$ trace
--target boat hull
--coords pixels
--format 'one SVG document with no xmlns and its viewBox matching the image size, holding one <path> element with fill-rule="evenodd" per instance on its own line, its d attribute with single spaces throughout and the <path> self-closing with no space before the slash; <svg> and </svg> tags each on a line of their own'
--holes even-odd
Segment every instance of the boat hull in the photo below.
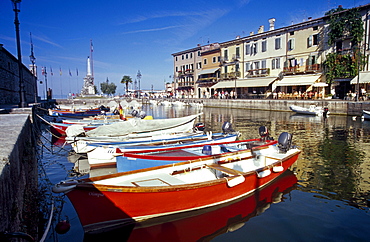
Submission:
<svg viewBox="0 0 370 242">
<path fill-rule="evenodd" d="M 270 170 L 270 174 L 261 178 L 255 170 L 238 176 L 244 178 L 232 186 L 228 178 L 215 179 L 208 182 L 194 183 L 182 185 L 145 187 L 112 186 L 97 184 L 85 184 L 79 185 L 66 194 L 75 208 L 78 214 L 85 231 L 90 231 L 100 227 L 110 226 L 119 223 L 131 223 L 137 221 L 142 221 L 150 218 L 210 207 L 226 203 L 250 194 L 256 190 L 265 186 L 272 182 L 291 166 L 298 158 L 300 151 L 296 151 L 278 162 L 283 169 L 278 172 L 274 172 L 272 165 L 263 171 Z"/>
</svg>

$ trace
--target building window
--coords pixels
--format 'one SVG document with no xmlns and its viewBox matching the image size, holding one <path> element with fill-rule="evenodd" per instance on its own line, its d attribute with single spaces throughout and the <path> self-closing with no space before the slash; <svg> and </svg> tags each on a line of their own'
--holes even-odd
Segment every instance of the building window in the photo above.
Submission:
<svg viewBox="0 0 370 242">
<path fill-rule="evenodd" d="M 182 55 L 182 60 L 184 60 L 184 55 Z"/>
<path fill-rule="evenodd" d="M 236 47 L 236 58 L 240 58 L 240 47 Z"/>
<path fill-rule="evenodd" d="M 318 29 L 318 26 L 314 26 L 313 29 L 315 31 L 319 30 Z"/>
<path fill-rule="evenodd" d="M 215 63 L 217 62 L 217 58 L 215 57 L 212 58 L 214 64 Z"/>
<path fill-rule="evenodd" d="M 288 49 L 289 51 L 294 50 L 295 46 L 295 39 L 289 39 L 288 42 Z"/>
<path fill-rule="evenodd" d="M 257 55 L 257 43 L 253 43 L 255 44 L 252 44 L 251 50 L 251 54 L 255 55 L 256 53 Z"/>
<path fill-rule="evenodd" d="M 293 31 L 292 31 L 290 32 L 290 36 L 292 36 L 296 33 Z"/>
<path fill-rule="evenodd" d="M 272 59 L 272 69 L 279 69 L 280 67 L 280 58 L 276 58 Z"/>
<path fill-rule="evenodd" d="M 279 37 L 275 39 L 275 50 L 281 49 L 281 38 Z"/>
<path fill-rule="evenodd" d="M 190 54 L 190 58 L 193 58 L 193 54 L 191 52 Z"/>
<path fill-rule="evenodd" d="M 307 40 L 308 47 L 310 47 L 318 45 L 319 39 L 319 35 L 317 34 L 313 34 L 315 35 L 310 35 Z"/>
<path fill-rule="evenodd" d="M 265 40 L 263 41 L 262 42 L 262 52 L 266 52 L 267 50 L 267 41 Z"/>
<path fill-rule="evenodd" d="M 248 61 L 245 66 L 245 70 L 246 72 L 250 70 L 251 69 L 250 64 Z"/>
<path fill-rule="evenodd" d="M 251 49 L 250 44 L 246 44 L 245 48 L 246 50 L 245 54 L 248 55 L 252 54 L 251 53 Z"/>
<path fill-rule="evenodd" d="M 199 50 L 198 52 L 198 56 L 201 56 L 201 52 Z"/>
<path fill-rule="evenodd" d="M 205 58 L 203 62 L 205 66 L 207 63 L 207 59 Z"/>
<path fill-rule="evenodd" d="M 203 63 L 199 62 L 197 64 L 197 69 L 201 69 L 202 68 L 202 64 Z"/>
<path fill-rule="evenodd" d="M 186 59 L 188 59 L 188 54 L 186 54 Z"/>
</svg>

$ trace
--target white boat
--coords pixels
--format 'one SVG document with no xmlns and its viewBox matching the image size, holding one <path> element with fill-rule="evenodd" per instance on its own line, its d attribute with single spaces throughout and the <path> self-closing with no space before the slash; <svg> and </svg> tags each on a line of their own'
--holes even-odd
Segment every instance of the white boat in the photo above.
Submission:
<svg viewBox="0 0 370 242">
<path fill-rule="evenodd" d="M 363 110 L 363 116 L 362 114 L 363 119 L 368 120 L 370 120 L 370 111 Z"/>
<path fill-rule="evenodd" d="M 122 156 L 124 152 L 156 149 L 166 147 L 179 147 L 191 145 L 202 144 L 202 145 L 209 144 L 217 142 L 229 142 L 234 141 L 238 138 L 239 134 L 232 134 L 219 133 L 215 134 L 204 134 L 185 137 L 181 137 L 166 139 L 135 143 L 131 142 L 111 143 L 108 144 L 96 143 L 87 144 L 89 149 L 91 148 L 91 151 L 87 152 L 88 161 L 91 168 L 106 166 L 116 165 L 117 159 L 118 156 Z"/>
<path fill-rule="evenodd" d="M 203 134 L 203 131 L 197 131 L 197 125 L 199 124 L 194 125 L 194 121 L 198 115 L 193 115 L 181 118 L 159 119 L 148 120 L 138 119 L 131 119 L 122 123 L 123 125 L 112 124 L 103 126 L 114 126 L 107 129 L 101 129 L 103 127 L 98 127 L 94 130 L 100 129 L 100 131 L 92 133 L 81 130 L 82 125 L 73 125 L 67 128 L 66 133 L 67 134 L 66 141 L 71 144 L 73 150 L 77 153 L 86 153 L 92 150 L 92 147 L 87 145 L 88 143 L 99 142 L 109 143 L 112 142 L 134 142 L 151 140 L 156 139 L 166 139 L 178 137 L 185 137 L 195 135 Z M 79 135 L 76 134 L 83 134 Z"/>
<path fill-rule="evenodd" d="M 289 108 L 293 111 L 300 114 L 313 115 L 321 116 L 326 115 L 330 114 L 327 108 L 319 107 L 315 106 L 317 105 L 310 105 L 308 108 L 294 105 L 291 105 Z"/>
</svg>

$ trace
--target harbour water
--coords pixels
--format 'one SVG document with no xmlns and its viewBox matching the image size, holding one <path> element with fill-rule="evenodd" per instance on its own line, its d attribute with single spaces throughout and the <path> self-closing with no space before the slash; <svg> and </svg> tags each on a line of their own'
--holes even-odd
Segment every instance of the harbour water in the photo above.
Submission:
<svg viewBox="0 0 370 242">
<path fill-rule="evenodd" d="M 178 107 L 170 107 L 146 105 L 142 109 L 155 118 L 179 117 L 202 112 L 197 121 L 205 124 L 206 131 L 221 132 L 221 126 L 226 121 L 231 122 L 234 129 L 241 132 L 241 139 L 250 139 L 258 137 L 258 128 L 265 125 L 276 140 L 281 132 L 293 133 L 293 141 L 302 151 L 298 161 L 276 182 L 250 196 L 223 206 L 191 213 L 161 218 L 144 223 L 121 228 L 104 234 L 84 235 L 78 216 L 66 196 L 48 193 L 52 185 L 62 180 L 80 175 L 74 169 L 75 164 L 68 159 L 70 147 L 62 146 L 63 142 L 54 145 L 50 143 L 51 135 L 45 131 L 41 147 L 42 152 L 41 161 L 43 165 L 41 171 L 42 189 L 46 190 L 45 200 L 55 205 L 54 221 L 46 241 L 253 241 L 368 241 L 370 236 L 370 122 L 353 117 L 332 115 L 327 118 L 297 115 L 291 112 L 278 112 L 237 109 Z M 71 229 L 64 234 L 57 234 L 53 229 L 58 221 L 67 220 L 71 225 Z M 115 172 L 115 168 L 101 172 Z M 86 178 L 90 174 L 81 175 Z"/>
</svg>

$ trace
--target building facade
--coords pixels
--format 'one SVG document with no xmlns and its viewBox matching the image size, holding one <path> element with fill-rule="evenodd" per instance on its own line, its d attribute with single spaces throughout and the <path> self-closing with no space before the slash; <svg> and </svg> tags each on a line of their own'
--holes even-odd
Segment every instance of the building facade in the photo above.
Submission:
<svg viewBox="0 0 370 242">
<path fill-rule="evenodd" d="M 323 64 L 329 53 L 353 50 L 350 39 L 340 39 L 333 46 L 328 46 L 329 16 L 324 16 L 316 19 L 309 18 L 305 21 L 275 30 L 275 19 L 269 19 L 268 29 L 266 32 L 264 26 L 260 26 L 256 34 L 252 32 L 248 36 L 220 43 L 210 52 L 211 45 L 199 46 L 201 54 L 203 60 L 196 65 L 196 70 L 191 77 L 195 80 L 194 89 L 197 93 L 196 97 L 214 97 L 220 98 L 226 93 L 227 97 L 248 98 L 323 98 L 329 94 L 342 98 L 349 89 L 354 88 L 353 83 L 370 93 L 370 86 L 366 87 L 370 80 L 370 75 L 368 71 L 368 64 L 363 67 L 359 77 L 340 79 L 335 80 L 328 85 Z M 369 53 L 369 23 L 368 12 L 370 8 L 370 4 L 357 8 L 362 18 L 364 29 L 364 39 L 360 45 L 362 53 L 368 61 Z M 175 61 L 175 76 L 179 69 L 183 71 Z M 214 57 L 219 58 L 219 62 L 209 61 Z M 194 50 L 194 49 L 173 54 L 182 54 Z M 208 96 L 203 94 L 209 92 Z"/>
</svg>

